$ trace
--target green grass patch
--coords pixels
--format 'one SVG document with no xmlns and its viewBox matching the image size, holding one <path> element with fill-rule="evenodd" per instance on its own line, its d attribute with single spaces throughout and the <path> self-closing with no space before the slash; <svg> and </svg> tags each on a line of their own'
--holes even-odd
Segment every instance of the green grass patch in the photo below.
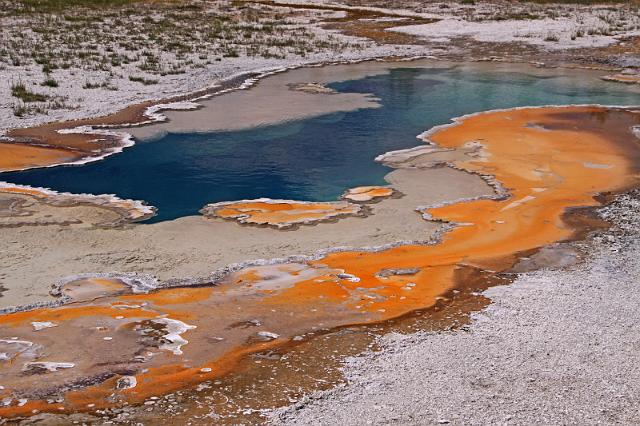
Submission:
<svg viewBox="0 0 640 426">
<path fill-rule="evenodd" d="M 44 102 L 50 98 L 46 95 L 32 92 L 26 88 L 24 84 L 20 82 L 15 84 L 11 86 L 12 95 L 26 103 L 27 102 Z"/>
<path fill-rule="evenodd" d="M 133 82 L 137 82 L 141 83 L 145 85 L 150 85 L 157 84 L 158 80 L 153 79 L 149 79 L 139 76 L 129 76 L 129 80 Z"/>
<path fill-rule="evenodd" d="M 58 82 L 53 78 L 51 76 L 41 83 L 42 86 L 45 86 L 55 88 L 59 86 Z"/>
<path fill-rule="evenodd" d="M 130 5 L 139 2 L 136 0 L 17 0 L 22 5 L 25 12 L 56 12 L 81 7 L 96 9 L 101 9 L 113 7 L 118 7 Z"/>
</svg>

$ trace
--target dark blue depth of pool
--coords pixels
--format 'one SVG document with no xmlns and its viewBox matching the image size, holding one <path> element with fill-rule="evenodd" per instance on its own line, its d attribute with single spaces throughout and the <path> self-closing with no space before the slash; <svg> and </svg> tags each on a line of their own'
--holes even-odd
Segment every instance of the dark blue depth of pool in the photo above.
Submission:
<svg viewBox="0 0 640 426">
<path fill-rule="evenodd" d="M 381 99 L 382 107 L 329 115 L 271 126 L 231 132 L 171 134 L 153 141 L 140 141 L 133 147 L 102 161 L 81 166 L 59 167 L 1 174 L 0 180 L 76 193 L 112 193 L 124 198 L 144 200 L 160 210 L 150 223 L 195 214 L 207 203 L 221 201 L 264 197 L 316 201 L 334 200 L 347 188 L 362 185 L 385 184 L 383 177 L 391 170 L 373 161 L 378 154 L 417 145 L 416 135 L 433 126 L 449 122 L 452 117 L 484 110 L 522 106 L 595 103 L 613 105 L 640 105 L 639 96 L 614 83 L 601 82 L 595 78 L 539 77 L 513 72 L 489 72 L 457 67 L 449 69 L 404 68 L 359 80 L 336 83 L 329 86 L 344 92 L 372 93 Z"/>
</svg>

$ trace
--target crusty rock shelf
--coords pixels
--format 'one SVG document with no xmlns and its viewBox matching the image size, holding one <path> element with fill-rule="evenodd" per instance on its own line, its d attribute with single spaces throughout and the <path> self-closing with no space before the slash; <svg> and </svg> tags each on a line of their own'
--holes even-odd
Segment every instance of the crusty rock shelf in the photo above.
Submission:
<svg viewBox="0 0 640 426">
<path fill-rule="evenodd" d="M 53 224 L 51 220 L 34 217 L 35 211 L 44 209 L 48 206 L 61 207 L 95 206 L 113 213 L 93 221 L 89 220 L 91 224 L 103 227 L 114 227 L 147 219 L 155 214 L 155 208 L 137 200 L 121 199 L 114 195 L 105 195 L 79 194 L 61 193 L 45 188 L 37 188 L 0 182 L 1 199 L 7 204 L 8 210 L 4 214 L 0 208 L 0 228 Z M 34 199 L 40 201 L 40 206 L 28 202 Z M 33 209 L 27 209 L 25 204 L 31 204 Z M 80 224 L 80 219 L 76 217 L 73 221 Z"/>
<path fill-rule="evenodd" d="M 260 226 L 269 226 L 278 229 L 294 229 L 301 225 L 309 225 L 351 216 L 364 216 L 367 212 L 362 206 L 344 201 L 319 203 L 320 202 L 305 202 L 289 200 L 276 200 L 264 198 L 261 199 L 214 203 L 204 207 L 201 212 L 206 218 L 219 218 L 237 221 L 242 224 Z"/>
<path fill-rule="evenodd" d="M 346 201 L 326 202 L 308 202 L 289 200 L 277 200 L 265 198 L 258 199 L 216 203 L 207 205 L 200 211 L 206 218 L 218 218 L 236 221 L 241 224 L 259 226 L 267 226 L 282 230 L 291 230 L 296 229 L 301 225 L 313 225 L 323 222 L 334 221 L 348 217 L 366 217 L 372 210 L 364 204 L 378 201 L 396 195 L 401 195 L 391 187 L 366 186 L 349 189 L 340 197 Z"/>
</svg>

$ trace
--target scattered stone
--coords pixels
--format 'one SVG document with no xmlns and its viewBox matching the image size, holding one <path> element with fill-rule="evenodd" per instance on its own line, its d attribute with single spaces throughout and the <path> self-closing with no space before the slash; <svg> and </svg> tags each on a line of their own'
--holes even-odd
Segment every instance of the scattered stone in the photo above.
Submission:
<svg viewBox="0 0 640 426">
<path fill-rule="evenodd" d="M 360 278 L 354 275 L 345 273 L 340 273 L 336 275 L 338 279 L 346 280 L 352 282 L 360 282 Z"/>
<path fill-rule="evenodd" d="M 403 269 L 383 269 L 376 273 L 376 277 L 381 278 L 386 278 L 390 276 L 399 275 L 413 275 L 417 274 L 420 270 L 419 268 L 407 268 Z"/>
<path fill-rule="evenodd" d="M 43 329 L 55 327 L 57 327 L 57 324 L 52 322 L 31 322 L 32 325 L 34 329 L 34 331 L 39 331 Z"/>
<path fill-rule="evenodd" d="M 278 334 L 272 332 L 266 331 L 260 331 L 256 334 L 263 340 L 267 341 L 270 340 L 274 340 L 280 337 Z"/>
<path fill-rule="evenodd" d="M 116 389 L 120 390 L 124 390 L 129 389 L 136 387 L 137 384 L 137 380 L 135 376 L 122 376 L 124 377 L 119 378 L 116 383 Z"/>
<path fill-rule="evenodd" d="M 63 362 L 29 362 L 24 364 L 23 371 L 27 372 L 38 373 L 55 372 L 61 369 L 67 369 L 75 367 L 75 363 Z"/>
</svg>

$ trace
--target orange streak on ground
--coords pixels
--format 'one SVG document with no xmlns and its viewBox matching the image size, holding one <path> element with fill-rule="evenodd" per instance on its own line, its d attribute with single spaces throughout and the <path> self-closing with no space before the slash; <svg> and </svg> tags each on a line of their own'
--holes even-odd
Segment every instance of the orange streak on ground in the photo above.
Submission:
<svg viewBox="0 0 640 426">
<path fill-rule="evenodd" d="M 115 280 L 107 278 L 92 278 L 91 281 L 96 284 L 101 286 L 107 289 L 115 291 L 124 289 L 125 288 L 125 284 L 117 280 Z"/>
<path fill-rule="evenodd" d="M 179 365 L 168 365 L 151 369 L 146 373 L 137 376 L 140 382 L 152 384 L 152 388 L 137 387 L 130 390 L 130 394 L 136 394 L 132 401 L 140 403 L 153 394 L 162 394 L 167 393 L 207 380 L 218 378 L 232 371 L 237 364 L 244 356 L 249 355 L 257 351 L 262 351 L 274 348 L 283 343 L 282 341 L 273 341 L 271 342 L 262 342 L 250 347 L 242 347 L 236 348 L 226 353 L 213 362 L 196 367 L 187 367 Z M 201 370 L 207 366 L 213 370 L 205 373 Z M 108 391 L 112 392 L 112 388 Z"/>
<path fill-rule="evenodd" d="M 575 232 L 563 223 L 562 216 L 568 207 L 592 206 L 598 204 L 593 197 L 596 193 L 620 189 L 635 181 L 628 152 L 618 145 L 619 132 L 611 138 L 601 131 L 580 128 L 582 123 L 560 118 L 564 112 L 580 113 L 583 121 L 598 120 L 590 115 L 603 113 L 604 109 L 593 107 L 514 110 L 488 113 L 467 118 L 460 124 L 439 130 L 430 139 L 443 148 L 460 148 L 469 141 L 480 140 L 490 157 L 457 162 L 456 166 L 466 170 L 491 174 L 511 192 L 512 196 L 504 201 L 484 200 L 455 204 L 429 210 L 434 218 L 463 224 L 445 235 L 441 244 L 433 246 L 402 246 L 376 253 L 360 252 L 332 253 L 316 263 L 347 272 L 360 278 L 360 282 L 344 284 L 350 287 L 368 288 L 382 299 L 367 304 L 365 309 L 370 312 L 381 312 L 386 319 L 435 304 L 437 295 L 442 294 L 452 287 L 453 270 L 461 264 L 500 269 L 512 267 L 512 261 L 502 265 L 495 260 L 514 259 L 513 254 L 569 238 Z M 320 292 L 317 284 L 304 282 L 275 296 L 300 303 L 312 301 L 310 295 Z M 383 279 L 375 276 L 379 271 L 387 268 L 418 268 L 421 272 L 412 277 L 396 276 Z M 398 286 L 388 284 L 408 280 L 416 284 L 411 293 L 419 297 L 395 301 L 403 293 Z M 325 285 L 325 291 L 339 300 L 341 290 Z M 627 128 L 638 121 L 627 117 L 626 128 L 621 129 L 633 139 Z M 547 124 L 551 129 L 530 126 L 531 122 Z"/>
<path fill-rule="evenodd" d="M 119 394 L 126 399 L 128 403 L 139 404 L 151 396 L 169 393 L 208 380 L 213 380 L 231 372 L 244 357 L 253 353 L 278 347 L 283 341 L 261 342 L 250 347 L 241 347 L 231 350 L 213 362 L 197 367 L 186 367 L 180 364 L 170 364 L 159 367 L 149 368 L 147 372 L 137 375 L 138 386 L 123 391 Z M 89 407 L 93 410 L 103 409 L 118 406 L 118 402 L 110 402 L 108 398 L 114 394 L 115 383 L 119 377 L 112 377 L 99 384 L 87 387 L 79 391 L 70 391 L 65 394 L 65 402 L 61 404 L 49 404 L 41 400 L 30 400 L 22 406 L 0 407 L 0 418 L 10 418 L 32 415 L 36 412 L 46 412 L 71 413 L 85 410 Z M 203 367 L 211 367 L 211 372 L 202 372 Z"/>
<path fill-rule="evenodd" d="M 176 288 L 164 289 L 155 293 L 134 295 L 124 295 L 119 297 L 120 300 L 125 301 L 140 301 L 151 302 L 156 305 L 175 305 L 193 303 L 208 299 L 211 295 L 214 289 L 211 287 L 187 288 Z"/>
<path fill-rule="evenodd" d="M 201 287 L 199 288 L 179 288 L 165 289 L 149 294 L 142 294 L 124 295 L 117 297 L 120 301 L 128 303 L 150 303 L 157 307 L 163 307 L 162 312 L 174 319 L 182 321 L 190 321 L 199 314 L 186 309 L 169 309 L 166 305 L 179 306 L 186 306 L 207 300 L 211 297 L 214 290 L 212 287 Z"/>
<path fill-rule="evenodd" d="M 10 143 L 0 143 L 0 172 L 18 170 L 33 167 L 39 167 L 63 163 L 75 160 L 80 156 L 69 150 L 54 148 L 48 148 L 33 146 Z"/>
<path fill-rule="evenodd" d="M 113 114 L 103 117 L 61 122 L 48 123 L 35 127 L 13 129 L 7 132 L 6 136 L 14 139 L 14 143 L 0 143 L 0 171 L 9 171 L 18 170 L 28 167 L 42 167 L 57 164 L 65 163 L 69 161 L 99 154 L 105 150 L 119 144 L 116 138 L 102 135 L 97 138 L 95 134 L 59 134 L 59 130 L 82 126 L 109 125 L 122 125 L 146 120 L 143 114 L 144 110 L 153 103 L 147 102 L 130 106 Z M 36 145 L 46 145 L 46 147 Z"/>
<path fill-rule="evenodd" d="M 6 188 L 2 189 L 2 192 L 18 194 L 28 195 L 40 197 L 44 195 L 41 191 L 35 189 L 27 188 L 14 188 L 8 187 L 10 188 Z"/>
<path fill-rule="evenodd" d="M 0 316 L 0 325 L 11 326 L 17 326 L 29 322 L 45 322 L 49 321 L 58 323 L 78 318 L 83 318 L 93 316 L 105 316 L 114 318 L 120 316 L 127 318 L 151 318 L 156 317 L 159 313 L 139 308 L 125 309 L 127 310 L 117 309 L 109 306 L 91 305 L 79 307 L 67 306 L 59 308 L 43 308 L 31 311 L 17 312 Z"/>
<path fill-rule="evenodd" d="M 262 277 L 256 270 L 252 270 L 250 269 L 248 270 L 240 273 L 235 280 L 235 284 L 239 284 L 247 282 L 253 282 L 258 281 L 262 279 Z"/>
<path fill-rule="evenodd" d="M 381 321 L 434 305 L 440 296 L 456 286 L 455 272 L 461 265 L 471 265 L 501 271 L 511 267 L 518 253 L 570 238 L 575 232 L 561 220 L 567 208 L 597 205 L 593 197 L 599 192 L 621 190 L 637 182 L 638 146 L 628 128 L 640 121 L 634 113 L 593 107 L 570 107 L 494 112 L 467 118 L 458 125 L 440 129 L 430 139 L 445 148 L 459 148 L 471 141 L 480 141 L 487 155 L 455 163 L 458 168 L 492 175 L 510 191 L 511 197 L 505 200 L 478 200 L 429 209 L 434 218 L 461 224 L 443 236 L 442 242 L 433 246 L 405 245 L 378 252 L 351 251 L 330 254 L 320 260 L 309 263 L 310 267 L 328 267 L 351 275 L 340 276 L 331 272 L 272 290 L 254 306 L 242 305 L 247 310 L 262 308 L 262 316 L 272 308 L 291 307 L 297 313 L 290 322 L 318 321 L 341 325 Z M 270 342 L 246 342 L 210 359 L 191 360 L 197 367 L 176 363 L 174 355 L 164 358 L 166 363 L 137 375 L 138 386 L 122 393 L 128 402 L 139 403 L 149 396 L 169 392 L 231 371 L 239 360 L 248 354 L 284 343 L 287 339 L 279 338 Z M 225 289 L 209 288 L 164 289 L 151 294 L 119 296 L 116 303 L 138 301 L 156 305 L 171 305 L 178 315 L 190 315 L 193 326 L 212 315 L 205 302 L 224 295 L 230 287 Z M 28 321 L 62 321 L 83 316 L 114 316 L 157 317 L 167 310 L 120 309 L 91 305 L 84 307 L 69 306 L 0 316 L 0 325 L 16 325 Z M 99 384 L 65 394 L 65 411 L 84 410 L 89 403 L 99 408 L 112 404 L 105 398 L 114 392 L 113 378 Z M 55 411 L 55 407 L 42 406 L 41 401 L 31 401 L 22 407 L 15 406 L 0 408 L 0 416 L 28 415 L 33 409 Z M 250 270 L 237 275 L 232 285 L 241 286 L 266 279 Z M 201 353 L 208 343 L 189 338 L 190 353 Z M 291 211 L 290 205 L 275 205 L 270 213 Z M 206 365 L 214 370 L 204 376 L 201 368 Z M 264 208 L 248 202 L 246 208 Z"/>
<path fill-rule="evenodd" d="M 393 192 L 393 190 L 389 188 L 385 188 L 379 187 L 381 188 L 373 188 L 369 190 L 364 192 L 366 194 L 372 197 L 372 198 L 390 196 Z"/>
</svg>

